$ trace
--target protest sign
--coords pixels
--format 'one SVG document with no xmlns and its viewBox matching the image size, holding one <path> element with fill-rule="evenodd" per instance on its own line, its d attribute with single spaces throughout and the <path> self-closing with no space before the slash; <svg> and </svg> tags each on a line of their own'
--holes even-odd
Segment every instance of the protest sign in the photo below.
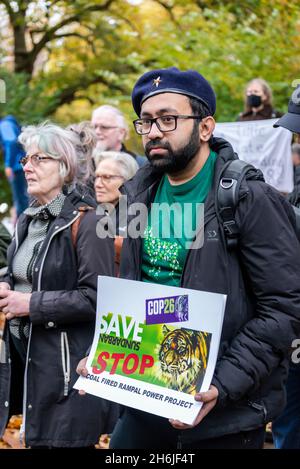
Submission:
<svg viewBox="0 0 300 469">
<path fill-rule="evenodd" d="M 226 300 L 226 295 L 115 278 L 100 276 L 98 282 L 97 315 L 94 339 L 87 363 L 88 376 L 79 378 L 73 387 L 100 397 L 138 409 L 168 418 L 173 418 L 191 424 L 197 416 L 202 404 L 194 400 L 194 393 L 208 390 L 213 374 L 218 352 Z"/>
<path fill-rule="evenodd" d="M 214 133 L 214 137 L 221 137 L 230 142 L 240 159 L 249 163 L 260 169 L 263 173 L 266 182 L 274 187 L 281 192 L 288 193 L 293 190 L 293 171 L 291 155 L 291 145 L 292 133 L 284 128 L 274 128 L 273 125 L 278 119 L 267 119 L 254 121 L 227 123 L 217 123 Z"/>
</svg>

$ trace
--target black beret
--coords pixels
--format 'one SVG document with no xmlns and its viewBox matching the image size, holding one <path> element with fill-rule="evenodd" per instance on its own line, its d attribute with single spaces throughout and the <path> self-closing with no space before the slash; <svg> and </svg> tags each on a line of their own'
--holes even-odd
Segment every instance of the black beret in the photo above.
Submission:
<svg viewBox="0 0 300 469">
<path fill-rule="evenodd" d="M 198 99 L 203 104 L 207 107 L 211 115 L 214 115 L 216 108 L 216 97 L 213 89 L 206 79 L 201 74 L 194 70 L 182 71 L 175 67 L 172 67 L 164 69 L 159 69 L 148 72 L 141 76 L 136 83 L 133 89 L 132 96 L 132 101 L 133 107 L 137 115 L 140 116 L 141 106 L 144 101 L 154 95 L 164 93 L 174 93 L 181 94 Z"/>
</svg>

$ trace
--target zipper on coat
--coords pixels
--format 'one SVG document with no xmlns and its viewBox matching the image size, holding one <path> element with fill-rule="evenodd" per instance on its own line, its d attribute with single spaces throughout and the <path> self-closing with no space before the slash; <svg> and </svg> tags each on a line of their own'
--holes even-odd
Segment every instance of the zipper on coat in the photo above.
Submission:
<svg viewBox="0 0 300 469">
<path fill-rule="evenodd" d="M 31 336 L 32 324 L 30 323 L 29 335 L 27 348 L 26 361 L 25 369 L 24 374 L 24 381 L 23 390 L 24 388 L 23 397 L 23 401 L 22 405 L 23 409 L 22 412 L 22 423 L 20 428 L 19 439 L 20 444 L 25 446 L 25 431 L 26 409 L 26 401 L 27 379 L 28 358 L 29 354 L 29 347 Z M 15 247 L 13 255 L 14 256 L 17 251 L 19 245 L 19 241 L 18 232 L 19 225 L 17 222 L 15 229 L 15 234 L 14 232 L 15 240 Z"/>
<path fill-rule="evenodd" d="M 250 401 L 248 401 L 248 405 L 257 410 L 264 413 L 264 417 L 265 422 L 267 418 L 267 412 L 266 408 L 264 404 L 260 404 L 256 402 Z"/>
<path fill-rule="evenodd" d="M 62 365 L 64 377 L 64 391 L 63 395 L 66 396 L 68 395 L 68 390 L 70 378 L 70 355 L 68 339 L 67 334 L 66 332 L 61 332 L 61 351 Z"/>
<path fill-rule="evenodd" d="M 19 224 L 17 223 L 15 228 L 15 232 L 14 237 L 15 235 L 15 247 L 13 255 L 14 256 L 18 248 L 19 241 L 18 238 L 18 230 Z"/>
<path fill-rule="evenodd" d="M 23 407 L 22 424 L 20 430 L 20 437 L 19 435 L 20 443 L 21 445 L 25 444 L 25 432 L 26 412 L 27 410 L 26 406 L 27 402 L 27 382 L 28 370 L 29 354 L 30 346 L 32 331 L 32 323 L 30 323 L 29 335 L 27 348 L 26 361 L 25 369 L 24 374 L 24 384 L 23 389 L 24 387 L 23 400 Z"/>
<path fill-rule="evenodd" d="M 182 437 L 181 431 L 178 435 L 177 439 L 177 443 L 176 448 L 178 450 L 182 450 L 182 440 L 181 435 Z"/>
</svg>

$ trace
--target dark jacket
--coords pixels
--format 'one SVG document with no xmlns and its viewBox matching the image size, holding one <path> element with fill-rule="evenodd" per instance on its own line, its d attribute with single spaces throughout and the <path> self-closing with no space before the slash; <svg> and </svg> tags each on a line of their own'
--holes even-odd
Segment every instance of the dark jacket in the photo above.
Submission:
<svg viewBox="0 0 300 469">
<path fill-rule="evenodd" d="M 78 207 L 86 204 L 75 190 L 66 199 L 60 215 L 51 224 L 36 261 L 33 278 L 33 291 L 30 303 L 30 332 L 24 382 L 24 394 L 22 389 L 24 371 L 12 345 L 8 326 L 4 331 L 6 354 L 4 362 L 0 363 L 0 432 L 3 433 L 9 415 L 22 411 L 20 399 L 23 393 L 23 426 L 27 446 L 36 445 L 64 447 L 78 447 L 91 445 L 97 442 L 100 434 L 111 431 L 113 427 L 109 423 L 109 411 L 114 404 L 90 395 L 80 396 L 73 386 L 78 377 L 76 367 L 79 361 L 85 356 L 94 334 L 97 283 L 97 275 L 113 276 L 113 239 L 99 239 L 96 234 L 96 216 L 94 210 L 87 212 L 82 218 L 79 225 L 75 247 L 71 237 L 71 225 L 79 216 Z M 15 236 L 9 249 L 8 258 L 9 269 L 7 277 L 1 280 L 9 282 L 13 288 L 11 269 L 13 256 L 26 235 L 30 218 L 23 214 L 18 221 Z"/>
<path fill-rule="evenodd" d="M 124 152 L 132 156 L 136 161 L 139 166 L 140 167 L 144 166 L 148 161 L 146 157 L 144 156 L 138 155 L 135 153 L 131 151 L 130 151 L 126 148 L 124 144 L 122 144 L 121 150 L 119 151 Z"/>
<path fill-rule="evenodd" d="M 257 428 L 279 415 L 285 404 L 284 384 L 286 379 L 289 350 L 293 339 L 300 336 L 300 246 L 293 228 L 295 218 L 290 205 L 276 190 L 261 181 L 246 181 L 241 186 L 236 217 L 240 230 L 239 248 L 230 253 L 226 246 L 223 230 L 220 226 L 216 215 L 215 200 L 220 173 L 225 163 L 235 157 L 231 146 L 226 140 L 213 138 L 212 149 L 218 154 L 213 185 L 204 206 L 204 246 L 200 249 L 191 249 L 188 253 L 182 275 L 181 286 L 193 289 L 226 294 L 227 300 L 218 358 L 212 383 L 219 389 L 218 405 L 193 429 L 182 431 L 182 441 L 194 441 Z M 155 174 L 150 166 L 141 169 L 135 177 L 122 188 L 127 195 L 129 203 L 133 201 L 149 204 L 153 201 L 160 177 Z M 126 238 L 124 242 L 121 259 L 121 277 L 136 280 L 141 280 L 141 239 Z M 160 424 L 166 431 L 176 431 L 163 419 L 155 417 L 156 429 Z M 145 418 L 141 411 L 125 409 L 141 418 Z"/>
<path fill-rule="evenodd" d="M 247 121 L 258 120 L 271 119 L 278 118 L 282 116 L 282 113 L 279 112 L 274 109 L 269 105 L 265 105 L 262 110 L 260 110 L 257 112 L 253 112 L 252 109 L 246 111 L 239 114 L 237 121 Z"/>
<path fill-rule="evenodd" d="M 4 225 L 0 221 L 0 269 L 7 266 L 7 249 L 11 241 L 11 236 Z"/>
<path fill-rule="evenodd" d="M 300 165 L 294 167 L 294 188 L 292 192 L 288 195 L 288 199 L 292 205 L 294 205 L 298 207 L 300 207 Z"/>
</svg>

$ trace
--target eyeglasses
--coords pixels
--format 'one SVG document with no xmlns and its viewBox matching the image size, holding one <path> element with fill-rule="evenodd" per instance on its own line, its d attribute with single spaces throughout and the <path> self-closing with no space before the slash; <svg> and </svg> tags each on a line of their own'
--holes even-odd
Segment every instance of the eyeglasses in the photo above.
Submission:
<svg viewBox="0 0 300 469">
<path fill-rule="evenodd" d="M 96 175 L 95 179 L 102 179 L 100 180 L 104 183 L 110 183 L 113 179 L 117 178 L 121 178 L 124 179 L 124 177 L 120 175 L 112 175 L 105 174 L 101 175 Z"/>
<path fill-rule="evenodd" d="M 142 118 L 134 120 L 133 123 L 137 134 L 141 135 L 145 135 L 150 133 L 153 123 L 155 123 L 158 128 L 161 132 L 168 132 L 176 130 L 177 126 L 177 119 L 197 119 L 201 120 L 202 118 L 201 116 L 193 115 L 165 115 L 155 118 Z"/>
<path fill-rule="evenodd" d="M 94 124 L 94 129 L 98 129 L 102 132 L 104 132 L 104 133 L 112 129 L 120 128 L 117 126 L 107 126 Z"/>
<path fill-rule="evenodd" d="M 54 159 L 54 158 L 47 156 L 43 156 L 38 154 L 35 154 L 31 155 L 26 155 L 19 160 L 19 161 L 23 168 L 26 165 L 29 160 L 34 167 L 35 167 L 39 166 L 41 162 L 45 160 L 49 160 Z"/>
</svg>

